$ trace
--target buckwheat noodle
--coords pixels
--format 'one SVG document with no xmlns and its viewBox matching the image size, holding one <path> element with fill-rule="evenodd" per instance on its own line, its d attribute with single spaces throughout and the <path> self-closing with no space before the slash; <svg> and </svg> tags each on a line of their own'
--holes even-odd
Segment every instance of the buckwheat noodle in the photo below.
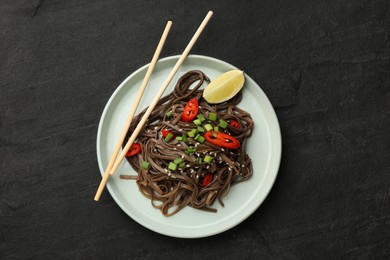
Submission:
<svg viewBox="0 0 390 260">
<path fill-rule="evenodd" d="M 141 152 L 135 156 L 127 157 L 128 162 L 138 172 L 138 176 L 120 175 L 121 179 L 135 179 L 141 193 L 151 200 L 152 206 L 158 209 L 166 216 L 171 216 L 187 206 L 216 213 L 216 209 L 211 207 L 216 200 L 223 206 L 222 198 L 228 194 L 232 185 L 249 179 L 252 175 L 252 167 L 251 160 L 246 152 L 246 140 L 251 134 L 254 123 L 249 113 L 236 106 L 242 99 L 241 91 L 233 98 L 225 102 L 214 105 L 208 104 L 202 97 L 203 90 L 199 89 L 205 82 L 209 82 L 209 78 L 202 72 L 197 69 L 186 73 L 178 80 L 173 91 L 167 95 L 161 98 L 135 141 L 141 145 Z M 219 128 L 219 130 L 232 135 L 241 143 L 240 147 L 236 149 L 225 149 L 207 142 L 199 143 L 192 138 L 188 138 L 187 142 L 179 141 L 174 138 L 166 142 L 160 130 L 165 129 L 170 131 L 176 136 L 181 136 L 197 126 L 193 123 L 186 123 L 181 120 L 181 115 L 188 100 L 195 97 L 199 100 L 199 114 L 205 115 L 205 123 L 218 124 L 207 119 L 210 112 L 217 114 L 219 118 L 227 122 L 237 121 L 241 128 L 236 128 L 229 125 L 225 129 Z M 146 109 L 133 118 L 128 135 L 125 139 L 125 144 L 145 112 Z M 168 164 L 178 158 L 182 158 L 185 163 L 184 167 L 169 171 Z M 212 182 L 204 187 L 202 183 L 203 176 L 208 172 L 214 176 Z M 212 163 L 200 162 L 197 158 L 203 158 L 207 155 L 213 157 Z M 140 165 L 143 160 L 151 164 L 149 170 L 143 169 Z M 185 150 L 190 146 L 196 147 L 196 152 L 189 154 Z M 171 111 L 171 115 L 168 119 L 166 113 Z"/>
</svg>

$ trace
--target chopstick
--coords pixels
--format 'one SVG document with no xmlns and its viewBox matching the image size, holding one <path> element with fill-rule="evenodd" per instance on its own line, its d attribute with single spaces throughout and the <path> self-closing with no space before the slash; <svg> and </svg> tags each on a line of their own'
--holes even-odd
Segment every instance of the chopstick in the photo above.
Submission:
<svg viewBox="0 0 390 260">
<path fill-rule="evenodd" d="M 125 138 L 132 120 L 132 119 L 139 104 L 147 84 L 148 84 L 150 78 L 156 64 L 169 32 L 172 24 L 172 22 L 168 21 L 159 42 L 146 73 L 134 103 L 133 104 L 130 111 L 126 122 L 117 143 L 115 147 L 108 165 L 106 169 L 95 196 L 93 200 L 98 201 L 102 193 L 107 182 L 109 177 L 109 173 L 112 168 L 117 157 L 122 144 Z M 128 150 L 126 148 L 126 153 Z"/>
<path fill-rule="evenodd" d="M 175 75 L 179 68 L 182 64 L 189 53 L 191 49 L 202 32 L 213 14 L 213 12 L 209 11 L 197 30 L 190 41 L 172 70 L 165 81 L 157 94 L 152 102 L 149 106 L 136 128 L 129 139 L 126 145 L 123 149 L 119 156 L 116 160 L 110 172 L 111 176 L 115 173 L 130 147 L 133 143 L 137 136 L 141 130 L 152 111 L 155 107 L 157 103 Z"/>
</svg>

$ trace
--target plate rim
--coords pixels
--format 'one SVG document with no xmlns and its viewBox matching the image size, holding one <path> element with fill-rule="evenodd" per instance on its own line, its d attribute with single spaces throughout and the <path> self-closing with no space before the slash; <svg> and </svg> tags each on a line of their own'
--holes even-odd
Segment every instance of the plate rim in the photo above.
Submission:
<svg viewBox="0 0 390 260">
<path fill-rule="evenodd" d="M 267 115 L 272 117 L 276 133 L 274 133 L 277 138 L 272 140 L 276 143 L 271 144 L 276 150 L 277 158 L 273 159 L 273 165 L 275 173 L 271 176 L 274 177 L 270 181 L 268 190 L 265 192 L 265 196 L 244 216 L 238 220 L 234 221 L 220 229 L 209 232 L 202 232 L 194 234 L 187 233 L 185 234 L 178 232 L 171 233 L 158 230 L 149 226 L 138 217 L 131 213 L 127 208 L 115 194 L 111 185 L 107 183 L 106 188 L 115 202 L 129 217 L 142 226 L 157 233 L 172 237 L 183 238 L 199 238 L 212 236 L 226 231 L 236 226 L 244 221 L 257 210 L 268 196 L 274 185 L 279 171 L 282 154 L 282 140 L 280 126 L 275 110 L 267 96 L 259 85 L 247 74 L 244 75 L 255 84 L 259 91 L 265 98 L 270 114 Z M 150 63 L 142 66 L 133 72 L 122 81 L 111 95 L 106 104 L 99 121 L 96 143 L 96 151 L 99 169 L 102 177 L 104 174 L 104 168 L 102 168 L 102 160 L 99 153 L 99 149 L 101 145 L 101 136 L 103 129 L 103 122 L 114 98 L 115 98 L 118 92 L 123 88 L 125 84 L 143 70 L 147 69 Z M 213 57 L 194 54 L 192 54 L 187 56 L 187 60 L 192 58 L 219 63 L 225 66 L 237 69 L 237 67 L 227 62 Z M 172 55 L 159 59 L 158 63 L 168 62 L 171 60 L 175 60 L 179 59 L 180 55 Z"/>
</svg>

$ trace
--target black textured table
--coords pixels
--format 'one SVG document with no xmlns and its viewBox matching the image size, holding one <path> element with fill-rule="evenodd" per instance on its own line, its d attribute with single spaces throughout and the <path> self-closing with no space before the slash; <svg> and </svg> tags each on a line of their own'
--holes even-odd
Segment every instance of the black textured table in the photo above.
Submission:
<svg viewBox="0 0 390 260">
<path fill-rule="evenodd" d="M 219 259 L 255 259 L 270 258 L 289 259 L 390 258 L 390 139 L 390 1 L 222 1 L 142 1 L 112 0 L 107 1 L 51 0 L 22 1 L 4 0 L 0 9 L 0 259 L 36 258 L 41 259 L 71 258 L 76 259 L 147 259 L 162 258 Z M 218 235 L 200 239 L 182 239 L 167 237 L 146 229 L 131 219 L 120 209 L 106 190 L 98 204 L 93 198 L 101 178 L 96 157 L 96 137 L 99 120 L 106 102 L 120 83 L 131 73 L 149 61 L 167 20 L 171 19 L 174 23 L 161 57 L 180 54 L 208 10 L 214 10 L 214 16 L 191 52 L 224 60 L 242 69 L 259 84 L 274 106 L 281 126 L 283 150 L 279 174 L 269 196 L 253 215 L 234 228 Z"/>
</svg>

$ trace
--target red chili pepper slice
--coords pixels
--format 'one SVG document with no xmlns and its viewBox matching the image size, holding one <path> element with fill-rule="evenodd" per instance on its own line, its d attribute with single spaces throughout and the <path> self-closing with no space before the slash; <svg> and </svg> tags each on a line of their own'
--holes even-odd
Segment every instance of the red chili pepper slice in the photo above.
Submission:
<svg viewBox="0 0 390 260">
<path fill-rule="evenodd" d="M 182 116 L 182 120 L 185 122 L 190 122 L 193 120 L 194 120 L 198 113 L 198 100 L 195 98 L 191 98 L 187 103 L 184 109 Z"/>
<path fill-rule="evenodd" d="M 241 146 L 238 140 L 232 136 L 229 135 L 224 133 L 220 132 L 207 131 L 204 135 L 205 139 L 210 143 L 218 146 L 231 149 L 235 149 Z"/>
<path fill-rule="evenodd" d="M 161 132 L 164 138 L 168 136 L 167 135 L 171 133 L 173 135 L 172 138 L 174 138 L 174 136 L 172 132 L 166 129 L 162 129 Z"/>
<path fill-rule="evenodd" d="M 138 143 L 133 143 L 130 148 L 126 154 L 126 157 L 130 157 L 134 155 L 139 153 L 141 150 L 141 145 Z"/>
<path fill-rule="evenodd" d="M 239 130 L 240 126 L 239 123 L 236 121 L 231 121 L 229 125 L 235 128 L 238 128 Z"/>
<path fill-rule="evenodd" d="M 209 185 L 212 181 L 213 179 L 213 175 L 209 173 L 207 173 L 203 178 L 202 185 L 205 187 Z"/>
</svg>

